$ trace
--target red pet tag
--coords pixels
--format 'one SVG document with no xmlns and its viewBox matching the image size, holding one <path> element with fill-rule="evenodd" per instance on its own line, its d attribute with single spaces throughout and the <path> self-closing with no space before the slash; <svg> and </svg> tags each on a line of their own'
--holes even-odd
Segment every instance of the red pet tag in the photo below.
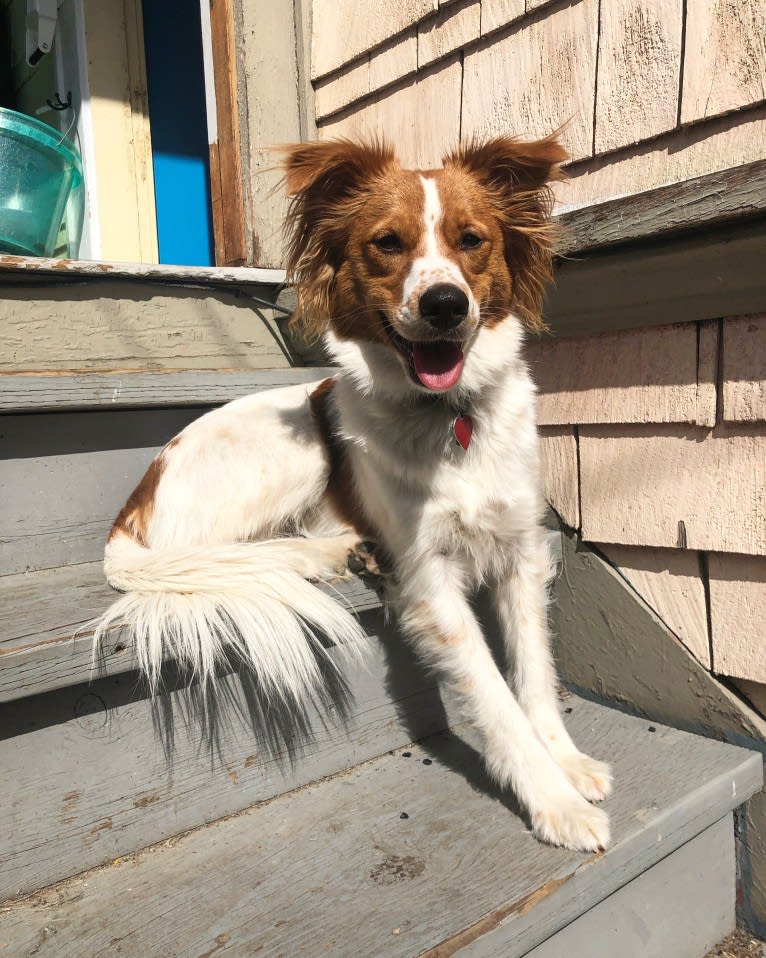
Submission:
<svg viewBox="0 0 766 958">
<path fill-rule="evenodd" d="M 456 440 L 463 449 L 467 450 L 471 440 L 473 428 L 473 422 L 470 415 L 461 413 L 456 416 L 452 424 L 452 430 Z"/>
</svg>

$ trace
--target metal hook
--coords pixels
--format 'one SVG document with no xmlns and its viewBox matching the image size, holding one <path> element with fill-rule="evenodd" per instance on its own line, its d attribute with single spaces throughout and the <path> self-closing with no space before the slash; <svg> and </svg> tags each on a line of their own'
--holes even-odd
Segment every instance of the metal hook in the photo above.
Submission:
<svg viewBox="0 0 766 958">
<path fill-rule="evenodd" d="M 72 108 L 72 95 L 71 91 L 67 91 L 67 98 L 66 102 L 62 101 L 59 92 L 55 91 L 55 102 L 50 98 L 45 101 L 51 110 L 58 111 L 63 111 Z"/>
</svg>

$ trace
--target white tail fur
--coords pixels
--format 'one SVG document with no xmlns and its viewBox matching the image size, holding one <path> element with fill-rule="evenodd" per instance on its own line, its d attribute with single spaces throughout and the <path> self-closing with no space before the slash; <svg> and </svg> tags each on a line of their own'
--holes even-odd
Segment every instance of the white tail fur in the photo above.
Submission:
<svg viewBox="0 0 766 958">
<path fill-rule="evenodd" d="M 120 532 L 107 545 L 104 568 L 110 585 L 126 594 L 117 599 L 96 623 L 94 638 L 96 651 L 107 632 L 120 627 L 130 632 L 140 667 L 154 692 L 157 688 L 163 657 L 171 656 L 205 684 L 214 679 L 216 667 L 232 652 L 254 673 L 268 697 L 293 703 L 323 685 L 321 662 L 335 671 L 339 669 L 318 638 L 320 634 L 352 655 L 358 655 L 364 634 L 356 619 L 335 600 L 306 580 L 332 577 L 339 555 L 338 539 L 283 539 L 159 550 L 147 549 Z"/>
</svg>

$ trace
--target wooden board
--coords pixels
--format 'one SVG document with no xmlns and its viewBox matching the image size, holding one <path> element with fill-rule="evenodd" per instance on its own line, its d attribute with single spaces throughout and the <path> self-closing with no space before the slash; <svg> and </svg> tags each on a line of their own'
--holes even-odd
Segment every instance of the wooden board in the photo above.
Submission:
<svg viewBox="0 0 766 958">
<path fill-rule="evenodd" d="M 698 327 L 689 324 L 557 339 L 545 337 L 528 343 L 526 352 L 538 390 L 537 420 L 540 425 L 567 425 L 592 423 L 669 422 L 707 423 L 715 421 L 715 367 L 708 365 L 706 380 L 714 388 L 701 391 L 698 361 Z"/>
<path fill-rule="evenodd" d="M 766 34 L 763 29 L 766 18 L 766 3 L 762 0 L 687 0 L 686 38 L 681 115 L 681 122 L 688 123 L 746 106 L 766 99 Z"/>
<path fill-rule="evenodd" d="M 419 69 L 459 49 L 479 37 L 482 6 L 479 0 L 461 0 L 461 2 L 452 3 L 435 15 L 426 19 L 419 24 L 418 29 L 417 56 Z"/>
<path fill-rule="evenodd" d="M 322 139 L 340 137 L 369 138 L 385 131 L 388 139 L 397 146 L 398 155 L 404 166 L 427 169 L 439 166 L 444 153 L 459 141 L 460 133 L 460 113 L 462 70 L 459 57 L 451 57 L 384 92 L 373 96 L 358 107 L 347 111 L 326 122 L 319 124 L 318 134 Z"/>
<path fill-rule="evenodd" d="M 613 958 L 618 954 L 639 956 L 643 958 L 699 958 L 707 953 L 735 928 L 736 861 L 733 837 L 734 822 L 727 816 L 694 839 L 610 896 L 548 940 L 531 951 L 525 958 L 561 958 L 565 956 L 586 956 L 590 958 Z M 679 905 L 683 902 L 683 917 L 679 917 Z"/>
<path fill-rule="evenodd" d="M 577 443 L 573 429 L 568 427 L 547 426 L 540 429 L 540 442 L 544 495 L 565 523 L 572 528 L 580 528 L 579 504 L 579 487 Z"/>
<path fill-rule="evenodd" d="M 599 547 L 641 597 L 705 667 L 711 668 L 710 646 L 708 634 L 706 596 L 699 554 L 689 550 L 658 549 L 600 544 Z"/>
<path fill-rule="evenodd" d="M 766 421 L 766 314 L 728 318 L 723 324 L 722 353 L 722 384 L 723 418 L 727 421 Z"/>
<path fill-rule="evenodd" d="M 320 380 L 334 374 L 331 367 L 299 367 L 271 370 L 184 370 L 161 372 L 92 373 L 79 375 L 11 374 L 0 376 L 0 412 L 38 412 L 96 408 L 110 409 L 194 406 L 211 406 L 266 389 Z"/>
<path fill-rule="evenodd" d="M 766 425 L 754 424 L 745 431 L 723 424 L 712 430 L 657 425 L 635 426 L 581 426 L 579 432 L 582 527 L 582 535 L 587 541 L 766 555 Z"/>
<path fill-rule="evenodd" d="M 562 232 L 557 248 L 561 255 L 569 255 L 621 244 L 652 240 L 735 222 L 742 222 L 766 214 L 766 159 L 719 172 L 710 173 L 654 189 L 639 188 L 634 194 L 561 213 L 555 218 Z"/>
<path fill-rule="evenodd" d="M 763 283 L 763 263 L 766 259 L 766 237 L 762 225 L 753 223 L 746 226 L 702 233 L 697 236 L 603 252 L 580 261 L 571 260 L 560 263 L 556 270 L 555 285 L 549 289 L 543 316 L 556 335 L 571 335 L 712 319 L 727 315 L 762 312 L 766 307 L 766 288 Z"/>
<path fill-rule="evenodd" d="M 417 70 L 417 30 L 413 28 L 399 35 L 370 53 L 370 91 L 376 91 Z"/>
<path fill-rule="evenodd" d="M 524 0 L 482 0 L 481 7 L 481 32 L 483 36 L 507 25 L 524 14 L 525 8 Z"/>
<path fill-rule="evenodd" d="M 682 0 L 614 0 L 601 8 L 600 17 L 597 90 L 595 112 L 595 152 L 599 154 L 638 142 L 675 128 L 677 119 L 681 62 L 683 7 Z"/>
<path fill-rule="evenodd" d="M 3 457 L 0 461 L 0 500 L 4 503 L 0 520 L 0 576 L 28 570 L 93 561 L 101 557 L 106 535 L 116 515 L 160 448 L 186 425 L 204 412 L 204 408 L 38 414 L 33 421 L 23 415 L 7 415 L 0 419 Z"/>
<path fill-rule="evenodd" d="M 98 662 L 94 664 L 91 631 L 92 622 L 117 596 L 106 584 L 101 561 L 79 565 L 0 577 L 0 702 L 37 695 L 54 689 L 88 682 L 97 677 L 121 674 L 138 668 L 134 651 L 120 632 L 111 633 L 104 642 Z M 358 579 L 334 584 L 329 591 L 358 616 L 381 609 L 378 595 Z"/>
<path fill-rule="evenodd" d="M 766 565 L 766 558 L 718 554 L 711 554 L 709 558 L 710 604 L 713 658 L 713 670 L 717 673 L 766 684 Z"/>
<path fill-rule="evenodd" d="M 0 917 L 0 930 L 18 955 L 37 945 L 39 958 L 93 954 L 115 941 L 134 954 L 169 954 L 189 958 L 220 949 L 242 954 L 308 956 L 331 953 L 335 958 L 429 956 L 520 956 L 717 821 L 761 784 L 762 770 L 759 756 L 646 723 L 571 697 L 568 720 L 577 742 L 614 762 L 618 789 L 608 804 L 614 826 L 614 846 L 607 855 L 586 856 L 541 845 L 529 835 L 511 800 L 493 788 L 465 736 L 438 736 L 392 754 L 229 819 L 20 903 Z M 115 828 L 98 833 L 111 841 Z"/>
<path fill-rule="evenodd" d="M 534 19 L 499 38 L 494 37 L 465 53 L 462 98 L 462 133 L 463 137 L 510 134 L 528 137 L 544 136 L 566 123 L 567 127 L 562 133 L 562 141 L 574 160 L 591 156 L 592 150 L 598 23 L 598 0 L 582 0 L 577 3 L 557 8 L 546 17 Z"/>
<path fill-rule="evenodd" d="M 218 692 L 208 699 L 207 715 L 200 700 L 168 671 L 165 682 L 167 693 L 153 701 L 146 698 L 133 672 L 4 704 L 0 708 L 0 761 L 4 770 L 0 793 L 6 824 L 0 836 L 0 900 L 26 892 L 244 808 L 366 760 L 445 726 L 446 718 L 432 681 L 419 670 L 397 636 L 381 633 L 382 641 L 370 638 L 364 666 L 346 667 L 347 686 L 329 689 L 324 703 L 307 701 L 304 715 L 290 714 L 274 705 L 267 707 L 252 683 L 234 673 L 220 678 Z M 373 617 L 367 623 L 372 632 L 382 629 L 381 622 Z M 330 653 L 342 662 L 342 649 Z"/>
</svg>

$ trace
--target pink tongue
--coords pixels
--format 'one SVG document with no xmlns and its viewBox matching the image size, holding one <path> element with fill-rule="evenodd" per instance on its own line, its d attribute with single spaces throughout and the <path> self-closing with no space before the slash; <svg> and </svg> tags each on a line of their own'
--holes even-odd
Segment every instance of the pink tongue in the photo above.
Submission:
<svg viewBox="0 0 766 958">
<path fill-rule="evenodd" d="M 414 343 L 412 347 L 412 353 L 415 370 L 419 380 L 426 388 L 436 391 L 443 391 L 449 389 L 456 384 L 460 377 L 463 366 L 463 351 L 459 344 L 443 341 L 430 343 Z"/>
</svg>

